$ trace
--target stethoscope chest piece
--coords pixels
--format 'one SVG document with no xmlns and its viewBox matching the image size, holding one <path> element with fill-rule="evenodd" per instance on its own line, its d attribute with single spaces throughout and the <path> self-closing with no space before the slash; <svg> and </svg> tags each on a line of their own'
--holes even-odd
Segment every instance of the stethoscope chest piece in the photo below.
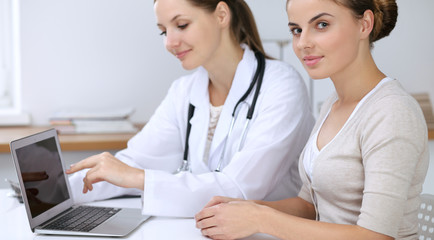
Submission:
<svg viewBox="0 0 434 240">
<path fill-rule="evenodd" d="M 175 173 L 186 172 L 191 172 L 190 166 L 189 165 L 189 161 L 185 160 L 184 159 L 181 165 L 176 171 Z"/>
</svg>

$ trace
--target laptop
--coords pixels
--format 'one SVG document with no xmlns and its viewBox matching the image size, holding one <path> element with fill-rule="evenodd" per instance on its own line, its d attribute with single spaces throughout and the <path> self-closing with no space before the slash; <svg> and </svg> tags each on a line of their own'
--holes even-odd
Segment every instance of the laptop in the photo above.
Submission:
<svg viewBox="0 0 434 240">
<path fill-rule="evenodd" d="M 60 146 L 56 130 L 52 129 L 41 132 L 11 142 L 10 147 L 12 156 L 16 169 L 24 203 L 32 232 L 43 234 L 70 235 L 97 236 L 102 236 L 119 237 L 126 236 L 136 228 L 150 216 L 141 215 L 141 210 L 132 208 L 112 208 L 81 205 L 74 205 L 68 178 L 64 170 Z M 86 219 L 83 223 L 79 221 Z"/>
</svg>

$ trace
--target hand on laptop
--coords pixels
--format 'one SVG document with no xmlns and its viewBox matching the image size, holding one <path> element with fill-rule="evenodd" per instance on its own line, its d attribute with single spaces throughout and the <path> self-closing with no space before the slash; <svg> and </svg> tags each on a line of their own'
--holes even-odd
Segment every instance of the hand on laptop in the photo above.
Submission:
<svg viewBox="0 0 434 240">
<path fill-rule="evenodd" d="M 132 167 L 122 162 L 111 154 L 106 152 L 92 156 L 70 166 L 70 169 L 66 170 L 66 174 L 71 174 L 84 169 L 89 169 L 89 170 L 83 180 L 84 184 L 83 189 L 83 194 L 93 190 L 93 184 L 102 181 L 106 181 L 119 187 L 132 188 L 136 188 L 142 190 L 144 189 L 144 170 Z"/>
</svg>

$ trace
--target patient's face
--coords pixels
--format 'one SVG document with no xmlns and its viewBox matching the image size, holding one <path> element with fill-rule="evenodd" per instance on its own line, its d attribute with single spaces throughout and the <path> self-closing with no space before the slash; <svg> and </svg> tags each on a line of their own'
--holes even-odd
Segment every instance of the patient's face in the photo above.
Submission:
<svg viewBox="0 0 434 240">
<path fill-rule="evenodd" d="M 317 79 L 321 79 L 335 76 L 344 72 L 356 65 L 357 59 L 360 55 L 360 44 L 362 44 L 362 39 L 360 31 L 361 27 L 361 22 L 354 17 L 351 10 L 330 0 L 290 0 L 287 5 L 287 10 L 289 26 L 293 37 L 293 50 L 309 74 L 311 78 Z"/>
</svg>

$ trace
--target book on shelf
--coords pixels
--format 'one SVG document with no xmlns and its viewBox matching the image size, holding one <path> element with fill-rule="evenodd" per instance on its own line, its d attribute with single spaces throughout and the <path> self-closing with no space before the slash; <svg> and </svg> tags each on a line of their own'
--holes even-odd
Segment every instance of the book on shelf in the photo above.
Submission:
<svg viewBox="0 0 434 240">
<path fill-rule="evenodd" d="M 117 133 L 134 133 L 138 131 L 138 128 L 129 120 L 129 116 L 134 112 L 133 109 L 127 108 L 129 109 L 124 109 L 112 111 L 66 111 L 66 110 L 57 112 L 52 115 L 49 120 L 50 124 L 61 134 L 87 134 L 85 133 L 94 134 Z"/>
<path fill-rule="evenodd" d="M 138 131 L 138 128 L 131 122 L 127 120 L 72 120 L 70 124 L 51 124 L 60 134 L 96 134 L 117 133 L 134 133 Z"/>
<path fill-rule="evenodd" d="M 113 120 L 128 119 L 134 112 L 134 108 L 122 108 L 124 109 L 106 110 L 97 110 L 99 111 L 91 110 L 61 110 L 54 113 L 50 116 L 50 122 L 61 123 L 59 124 L 66 123 L 70 123 L 71 120 L 78 120 L 76 119 L 85 120 Z"/>
</svg>

